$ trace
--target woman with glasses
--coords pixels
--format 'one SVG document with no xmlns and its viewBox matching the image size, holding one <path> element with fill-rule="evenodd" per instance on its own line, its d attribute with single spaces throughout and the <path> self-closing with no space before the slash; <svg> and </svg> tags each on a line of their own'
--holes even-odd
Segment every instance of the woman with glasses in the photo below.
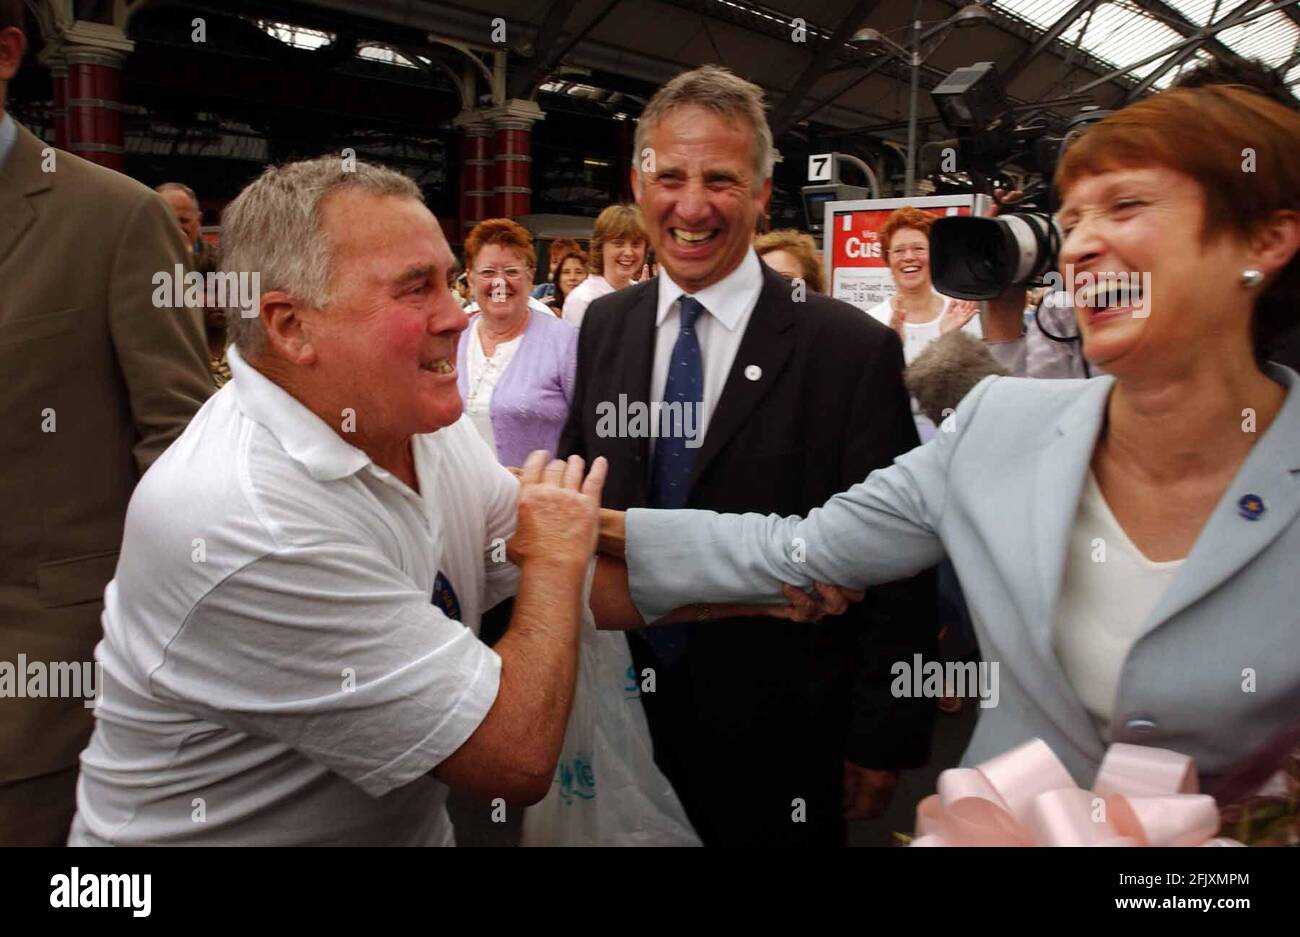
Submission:
<svg viewBox="0 0 1300 937">
<path fill-rule="evenodd" d="M 929 231 L 937 216 L 924 210 L 905 205 L 891 214 L 879 232 L 879 239 L 897 291 L 891 298 L 869 310 L 870 315 L 897 331 L 903 342 L 905 363 L 909 364 L 933 341 L 947 332 L 962 328 L 977 339 L 982 336 L 976 303 L 947 298 L 935 291 L 931 281 L 929 258 Z"/>
<path fill-rule="evenodd" d="M 903 343 L 904 360 L 909 366 L 935 339 L 960 328 L 979 340 L 982 335 L 977 303 L 947 298 L 935 291 L 931 281 L 929 258 L 929 231 L 937 216 L 927 211 L 904 205 L 891 214 L 879 232 L 879 239 L 896 288 L 895 295 L 867 311 L 870 315 L 896 331 Z M 928 441 L 935 434 L 935 426 L 913 398 L 913 416 L 922 442 Z"/>
<path fill-rule="evenodd" d="M 535 253 L 529 231 L 510 219 L 488 219 L 475 226 L 464 244 L 470 288 L 475 302 L 466 310 L 471 314 L 470 325 L 461 335 L 458 354 L 458 382 L 466 412 L 501 464 L 520 467 L 531 450 L 555 450 L 569 408 L 576 364 L 577 331 L 529 296 L 535 265 Z"/>
</svg>

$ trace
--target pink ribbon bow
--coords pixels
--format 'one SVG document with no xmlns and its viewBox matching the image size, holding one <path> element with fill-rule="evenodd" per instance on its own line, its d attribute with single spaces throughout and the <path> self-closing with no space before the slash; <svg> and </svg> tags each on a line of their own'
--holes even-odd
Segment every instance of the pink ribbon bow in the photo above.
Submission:
<svg viewBox="0 0 1300 937">
<path fill-rule="evenodd" d="M 1042 739 L 1035 739 L 987 761 L 973 769 L 954 768 L 940 773 L 937 793 L 926 798 L 917 807 L 915 846 L 1241 846 L 1236 840 L 1214 837 L 1221 823 L 1214 798 L 1200 793 L 1194 760 L 1165 749 L 1115 743 L 1106 752 L 1091 791 L 1077 787 L 1059 759 Z"/>
</svg>

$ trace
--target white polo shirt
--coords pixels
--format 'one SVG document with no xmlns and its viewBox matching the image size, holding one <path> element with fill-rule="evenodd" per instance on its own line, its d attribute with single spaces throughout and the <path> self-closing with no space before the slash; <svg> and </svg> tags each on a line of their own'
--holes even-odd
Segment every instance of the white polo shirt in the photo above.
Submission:
<svg viewBox="0 0 1300 937">
<path fill-rule="evenodd" d="M 104 636 L 96 651 L 104 687 L 91 743 L 82 755 L 77 808 L 70 844 L 453 844 L 444 785 L 428 774 L 475 731 L 496 699 L 501 659 L 476 638 L 480 612 L 517 589 L 516 568 L 498 558 L 514 529 L 517 483 L 494 459 L 468 419 L 413 441 L 420 496 L 375 464 L 285 391 L 247 364 L 232 347 L 228 355 L 234 379 L 204 405 L 182 435 L 144 476 L 131 499 L 117 574 L 105 591 Z M 439 570 L 449 580 L 461 607 L 457 621 L 430 602 Z"/>
</svg>

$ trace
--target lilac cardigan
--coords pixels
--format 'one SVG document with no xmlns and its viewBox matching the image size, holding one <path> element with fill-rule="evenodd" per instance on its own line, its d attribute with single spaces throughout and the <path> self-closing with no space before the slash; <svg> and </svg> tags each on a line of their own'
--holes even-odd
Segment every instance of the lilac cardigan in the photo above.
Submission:
<svg viewBox="0 0 1300 937">
<path fill-rule="evenodd" d="M 489 411 L 499 461 L 506 466 L 520 466 L 531 451 L 541 448 L 554 453 L 567 417 L 574 387 L 578 330 L 550 313 L 531 308 L 520 346 L 496 386 L 492 396 Z M 469 327 L 462 333 L 458 348 L 458 384 L 463 402 L 468 396 L 469 341 L 474 340 L 476 312 Z"/>
</svg>

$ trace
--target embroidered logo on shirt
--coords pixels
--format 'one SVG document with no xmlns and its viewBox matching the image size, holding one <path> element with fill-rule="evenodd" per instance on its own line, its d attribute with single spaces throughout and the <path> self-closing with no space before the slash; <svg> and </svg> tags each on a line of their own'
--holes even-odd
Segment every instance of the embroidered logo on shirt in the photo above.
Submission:
<svg viewBox="0 0 1300 937">
<path fill-rule="evenodd" d="M 457 595 L 450 581 L 443 572 L 439 571 L 436 576 L 431 600 L 434 605 L 441 609 L 448 618 L 457 621 L 462 621 L 461 609 Z"/>
</svg>

